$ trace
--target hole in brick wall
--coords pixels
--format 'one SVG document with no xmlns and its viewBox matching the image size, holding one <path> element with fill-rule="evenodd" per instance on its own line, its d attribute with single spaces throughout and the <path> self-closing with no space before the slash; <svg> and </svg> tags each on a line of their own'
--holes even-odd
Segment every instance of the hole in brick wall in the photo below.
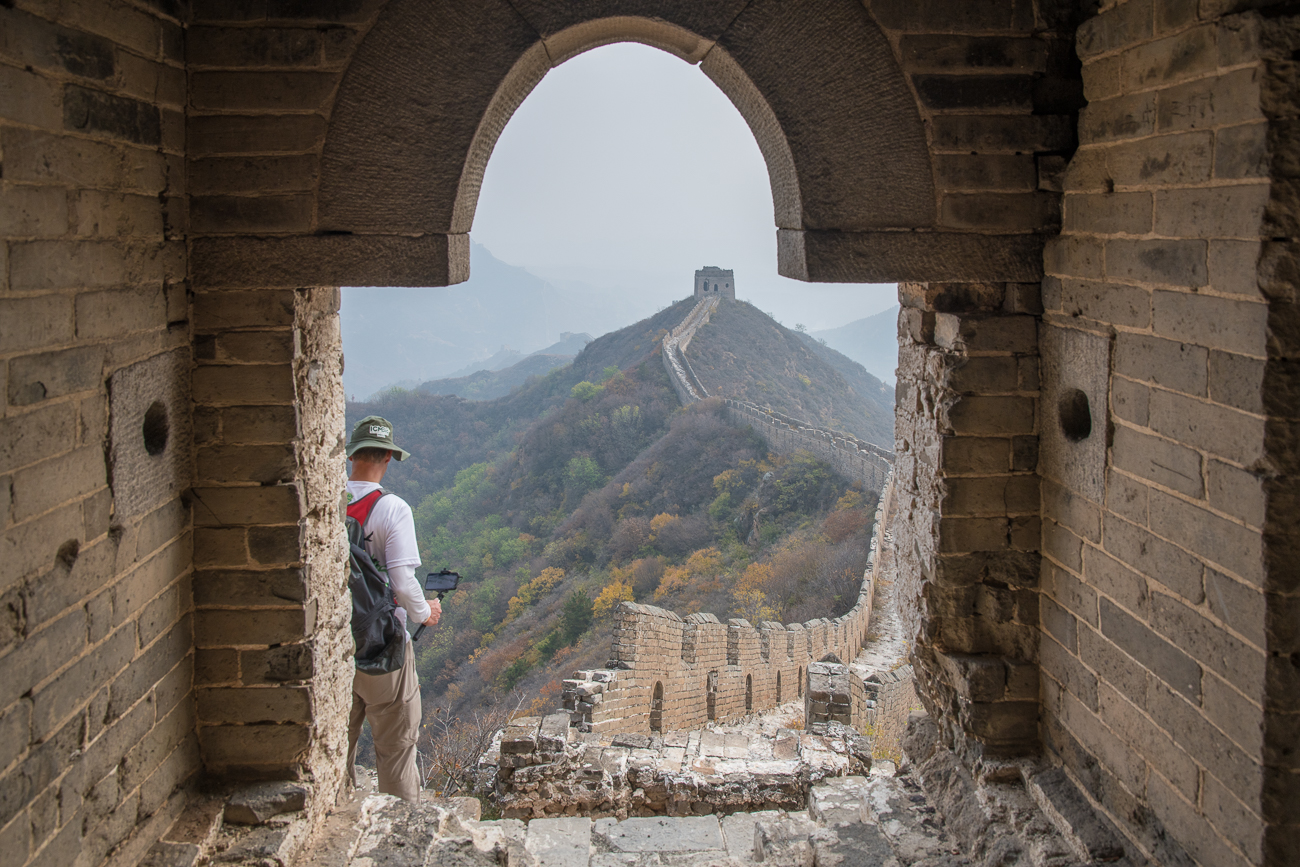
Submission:
<svg viewBox="0 0 1300 867">
<path fill-rule="evenodd" d="M 1088 396 L 1079 389 L 1069 389 L 1061 397 L 1058 408 L 1059 422 L 1063 433 L 1071 442 L 1078 442 L 1087 438 L 1092 433 L 1092 421 Z"/>
<path fill-rule="evenodd" d="M 747 674 L 745 684 L 745 708 L 746 712 L 751 711 L 753 706 L 753 699 L 752 676 Z"/>
<path fill-rule="evenodd" d="M 71 539 L 64 542 L 57 550 L 56 557 L 59 564 L 66 569 L 71 569 L 78 558 L 80 544 L 77 539 Z"/>
<path fill-rule="evenodd" d="M 144 446 L 147 453 L 154 456 L 162 454 L 166 449 L 169 433 L 169 424 L 167 410 L 161 401 L 154 401 L 146 411 L 142 427 L 142 431 Z"/>
<path fill-rule="evenodd" d="M 652 732 L 662 732 L 663 694 L 663 687 L 661 682 L 656 682 L 652 694 L 652 699 L 650 717 L 650 728 Z"/>
<path fill-rule="evenodd" d="M 776 703 L 780 704 L 782 699 L 781 690 L 781 673 L 777 671 L 776 678 Z"/>
</svg>

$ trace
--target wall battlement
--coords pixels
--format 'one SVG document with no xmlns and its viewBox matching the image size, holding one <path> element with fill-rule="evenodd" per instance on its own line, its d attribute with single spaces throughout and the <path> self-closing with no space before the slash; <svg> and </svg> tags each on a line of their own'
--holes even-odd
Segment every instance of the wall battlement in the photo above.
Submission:
<svg viewBox="0 0 1300 867">
<path fill-rule="evenodd" d="M 892 479 L 887 479 L 875 518 L 875 530 L 857 604 L 843 616 L 790 624 L 764 622 L 755 626 L 740 618 L 722 622 L 713 614 L 699 613 L 683 617 L 659 607 L 625 602 L 617 609 L 611 657 L 606 669 L 580 671 L 564 682 L 563 705 L 570 714 L 570 725 L 591 733 L 652 733 L 702 727 L 710 721 L 729 721 L 804 696 L 809 668 L 831 656 L 846 663 L 855 659 L 867 640 L 887 519 L 892 502 Z"/>
</svg>

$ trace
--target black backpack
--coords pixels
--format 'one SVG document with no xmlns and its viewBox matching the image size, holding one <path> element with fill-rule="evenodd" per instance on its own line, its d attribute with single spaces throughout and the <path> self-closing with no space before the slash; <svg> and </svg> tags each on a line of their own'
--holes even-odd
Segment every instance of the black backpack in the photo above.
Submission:
<svg viewBox="0 0 1300 867">
<path fill-rule="evenodd" d="M 355 662 L 357 672 L 373 675 L 390 673 L 402 668 L 405 656 L 405 632 L 399 619 L 393 591 L 388 579 L 367 551 L 365 527 L 376 503 L 388 493 L 381 488 L 348 505 L 345 522 L 350 549 L 349 562 L 349 587 L 352 598 L 351 626 L 356 649 Z"/>
</svg>

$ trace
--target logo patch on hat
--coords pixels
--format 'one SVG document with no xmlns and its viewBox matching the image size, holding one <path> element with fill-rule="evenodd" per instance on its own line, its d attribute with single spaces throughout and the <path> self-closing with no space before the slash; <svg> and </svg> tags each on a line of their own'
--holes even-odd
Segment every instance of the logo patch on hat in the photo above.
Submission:
<svg viewBox="0 0 1300 867">
<path fill-rule="evenodd" d="M 380 438 L 387 438 L 391 436 L 391 429 L 388 427 L 377 425 L 371 425 L 369 428 L 369 433 Z"/>
</svg>

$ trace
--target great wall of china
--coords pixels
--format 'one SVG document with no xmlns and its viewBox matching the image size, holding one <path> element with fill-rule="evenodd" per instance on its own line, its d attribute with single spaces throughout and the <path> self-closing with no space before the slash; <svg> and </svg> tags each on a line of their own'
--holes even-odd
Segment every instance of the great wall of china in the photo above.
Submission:
<svg viewBox="0 0 1300 867">
<path fill-rule="evenodd" d="M 906 643 L 893 604 L 889 526 L 893 511 L 892 452 L 843 433 L 828 431 L 751 404 L 727 400 L 726 412 L 735 423 L 751 425 L 775 453 L 808 450 L 878 499 L 869 556 L 856 604 L 842 616 L 789 624 L 720 618 L 707 612 L 683 616 L 657 607 L 624 601 L 617 611 L 610 659 L 605 669 L 580 671 L 563 685 L 564 713 L 515 720 L 486 761 L 506 814 L 523 817 L 572 813 L 676 813 L 686 801 L 670 793 L 686 785 L 693 805 L 715 802 L 720 811 L 800 805 L 813 779 L 850 772 L 855 738 L 868 731 L 864 755 L 897 755 L 906 715 L 916 704 Z M 574 759 L 592 746 L 626 761 L 628 750 L 641 750 L 648 769 L 682 764 L 681 750 L 707 750 L 697 731 L 742 722 L 793 700 L 802 702 L 805 730 L 841 739 L 842 767 L 822 757 L 838 753 L 820 740 L 806 743 L 788 734 L 787 763 L 763 772 L 778 782 L 766 787 L 748 785 L 748 771 L 736 786 L 702 778 L 682 783 L 682 769 L 664 771 L 675 783 L 630 786 L 625 775 L 611 774 L 605 764 L 578 767 Z M 720 303 L 717 297 L 702 299 L 663 340 L 663 361 L 684 406 L 710 397 L 683 352 Z M 773 759 L 779 748 L 759 738 L 759 746 L 734 750 L 733 761 Z M 678 733 L 681 747 L 667 744 Z"/>
</svg>

